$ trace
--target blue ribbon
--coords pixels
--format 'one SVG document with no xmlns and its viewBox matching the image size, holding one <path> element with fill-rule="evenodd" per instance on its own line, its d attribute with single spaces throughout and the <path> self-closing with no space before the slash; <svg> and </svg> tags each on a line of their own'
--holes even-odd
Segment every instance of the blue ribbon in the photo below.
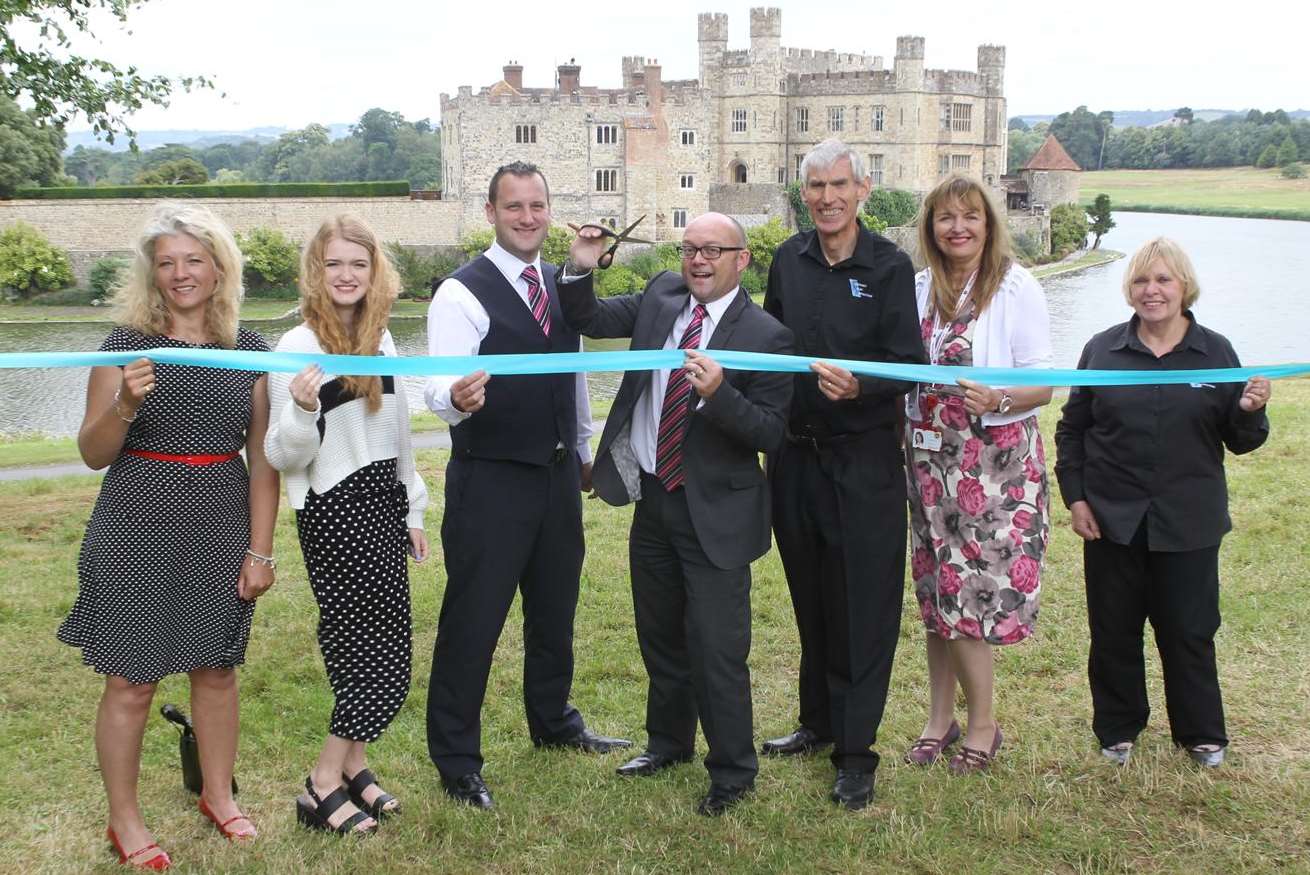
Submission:
<svg viewBox="0 0 1310 875">
<path fill-rule="evenodd" d="M 255 371 L 297 372 L 314 362 L 331 374 L 412 376 L 463 375 L 481 369 L 492 375 L 506 375 L 672 369 L 682 365 L 685 354 L 679 350 L 648 350 L 510 355 L 385 357 L 184 348 L 160 348 L 148 350 L 116 352 L 45 352 L 0 354 L 0 368 L 45 368 L 125 365 L 142 357 L 161 363 Z M 921 365 L 838 359 L 822 359 L 858 374 L 910 382 L 953 384 L 961 377 L 989 385 L 1022 386 L 1111 386 L 1243 382 L 1256 375 L 1276 379 L 1310 374 L 1310 364 L 1302 363 L 1235 368 L 1184 370 L 1105 370 L 982 368 Z M 715 349 L 705 353 L 729 369 L 781 372 L 807 372 L 815 358 Z"/>
</svg>

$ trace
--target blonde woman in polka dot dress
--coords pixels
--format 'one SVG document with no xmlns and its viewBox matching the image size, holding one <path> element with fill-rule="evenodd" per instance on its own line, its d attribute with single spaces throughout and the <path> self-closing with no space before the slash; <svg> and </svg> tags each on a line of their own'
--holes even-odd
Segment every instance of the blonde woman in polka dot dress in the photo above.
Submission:
<svg viewBox="0 0 1310 875">
<path fill-rule="evenodd" d="M 428 495 L 416 468 L 410 439 L 408 406 L 402 381 L 391 377 L 333 376 L 312 365 L 294 376 L 276 373 L 270 377 L 271 421 L 264 447 L 272 464 L 284 473 L 289 502 L 295 509 L 299 538 L 309 579 L 319 607 L 318 639 L 335 699 L 327 738 L 297 804 L 297 819 L 307 827 L 344 834 L 372 832 L 381 818 L 398 811 L 398 800 L 382 790 L 366 761 L 366 744 L 377 740 L 407 698 L 411 673 L 411 622 L 406 552 L 421 562 L 429 551 L 422 523 Z M 352 215 L 340 215 L 325 222 L 304 250 L 300 278 L 304 323 L 282 337 L 277 351 L 366 355 L 397 355 L 386 325 L 399 282 L 373 230 Z"/>
<path fill-rule="evenodd" d="M 85 416 L 78 439 L 81 456 L 92 469 L 108 468 L 80 550 L 78 598 L 58 633 L 60 640 L 81 649 L 84 662 L 106 677 L 95 728 L 98 759 L 109 802 L 109 838 L 123 863 L 150 869 L 166 869 L 171 861 L 145 827 L 136 796 L 142 738 L 157 683 L 168 674 L 187 672 L 204 789 L 198 807 L 228 839 L 253 839 L 256 827 L 239 811 L 230 791 L 237 744 L 238 704 L 235 667 L 243 662 L 255 600 L 273 584 L 272 537 L 277 508 L 278 476 L 265 460 L 263 445 L 268 417 L 266 375 L 256 372 L 162 364 L 141 357 L 124 367 L 93 367 L 89 381 Z M 139 239 L 131 278 L 116 296 L 118 324 L 100 348 L 115 351 L 159 348 L 267 350 L 262 337 L 238 327 L 242 259 L 229 231 L 212 213 L 200 207 L 162 204 Z"/>
</svg>

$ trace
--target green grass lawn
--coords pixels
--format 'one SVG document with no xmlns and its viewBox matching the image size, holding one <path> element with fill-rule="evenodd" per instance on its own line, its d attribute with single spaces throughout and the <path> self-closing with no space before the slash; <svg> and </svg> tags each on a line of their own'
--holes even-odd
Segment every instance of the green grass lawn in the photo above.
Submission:
<svg viewBox="0 0 1310 875">
<path fill-rule="evenodd" d="M 884 757 L 873 806 L 859 814 L 836 810 L 826 799 L 832 771 L 826 759 L 763 760 L 755 797 L 719 821 L 692 813 L 708 779 L 698 761 L 649 779 L 623 781 L 612 774 L 624 757 L 536 751 L 527 740 L 521 697 L 522 638 L 517 607 L 502 636 L 484 710 L 485 775 L 499 803 L 491 814 L 456 806 L 443 798 L 423 740 L 427 676 L 444 578 L 438 537 L 444 454 L 426 450 L 419 459 L 436 503 L 427 523 L 435 554 L 413 573 L 415 667 L 411 698 L 372 754 L 372 766 L 407 808 L 376 837 L 359 843 L 309 833 L 295 826 L 292 803 L 326 728 L 331 699 L 313 634 L 317 615 L 285 505 L 278 527 L 279 583 L 259 604 L 242 682 L 241 801 L 262 832 L 249 847 L 229 846 L 201 816 L 180 782 L 175 731 L 157 717 L 147 727 L 140 787 L 147 822 L 183 872 L 627 872 L 1202 873 L 1306 871 L 1310 852 L 1310 752 L 1303 740 L 1310 699 L 1310 601 L 1305 596 L 1310 448 L 1310 381 L 1283 381 L 1276 386 L 1269 445 L 1228 463 L 1234 527 L 1222 553 L 1224 625 L 1217 641 L 1232 748 L 1225 768 L 1204 773 L 1169 745 L 1157 659 L 1148 652 L 1155 715 L 1126 770 L 1101 761 L 1092 735 L 1085 671 L 1087 635 L 1079 546 L 1057 501 L 1037 638 L 997 652 L 998 710 L 1006 742 L 990 773 L 956 780 L 945 769 L 902 766 L 899 756 L 922 729 L 928 697 L 920 626 L 908 590 L 890 699 L 878 746 Z M 99 680 L 53 633 L 75 598 L 77 552 L 98 484 L 90 477 L 0 485 L 0 725 L 0 805 L 8 813 L 0 839 L 0 870 L 46 872 L 118 872 L 104 838 L 105 807 L 91 740 Z M 584 508 L 588 547 L 578 615 L 573 699 L 595 729 L 644 741 L 645 677 L 635 641 L 626 566 L 629 511 L 587 500 Z M 754 566 L 752 672 L 757 740 L 794 727 L 797 638 L 778 556 L 771 552 Z M 164 681 L 156 703 L 187 701 L 183 679 Z M 1057 409 L 1046 410 L 1042 421 L 1049 448 Z"/>
<path fill-rule="evenodd" d="M 1146 209 L 1163 212 L 1183 212 L 1218 215 L 1281 217 L 1310 220 L 1310 178 L 1294 180 L 1282 179 L 1277 169 L 1257 169 L 1253 167 L 1164 170 L 1114 170 L 1081 173 L 1080 181 L 1082 203 L 1089 206 L 1099 193 L 1109 194 L 1113 208 L 1127 210 Z"/>
</svg>

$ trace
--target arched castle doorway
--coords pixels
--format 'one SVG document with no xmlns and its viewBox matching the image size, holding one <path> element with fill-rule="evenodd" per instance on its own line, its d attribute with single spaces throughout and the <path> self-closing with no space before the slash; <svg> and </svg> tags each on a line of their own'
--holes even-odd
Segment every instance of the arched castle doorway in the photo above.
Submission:
<svg viewBox="0 0 1310 875">
<path fill-rule="evenodd" d="M 745 163 L 740 161 L 733 161 L 729 166 L 729 177 L 733 183 L 747 183 L 747 169 Z"/>
</svg>

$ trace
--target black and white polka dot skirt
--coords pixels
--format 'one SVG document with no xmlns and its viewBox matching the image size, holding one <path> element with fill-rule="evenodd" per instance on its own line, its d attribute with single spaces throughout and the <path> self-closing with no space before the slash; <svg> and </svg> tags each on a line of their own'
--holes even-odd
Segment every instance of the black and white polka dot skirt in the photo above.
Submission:
<svg viewBox="0 0 1310 875">
<path fill-rule="evenodd" d="M 310 491 L 303 509 L 296 512 L 298 534 L 310 583 L 319 607 L 318 639 L 335 701 L 328 731 L 338 737 L 361 742 L 375 741 L 398 712 L 408 695 L 411 672 L 411 618 L 407 562 L 408 530 L 406 524 L 408 504 L 404 487 L 397 479 L 395 459 L 375 462 L 347 477 L 322 496 Z"/>
</svg>

